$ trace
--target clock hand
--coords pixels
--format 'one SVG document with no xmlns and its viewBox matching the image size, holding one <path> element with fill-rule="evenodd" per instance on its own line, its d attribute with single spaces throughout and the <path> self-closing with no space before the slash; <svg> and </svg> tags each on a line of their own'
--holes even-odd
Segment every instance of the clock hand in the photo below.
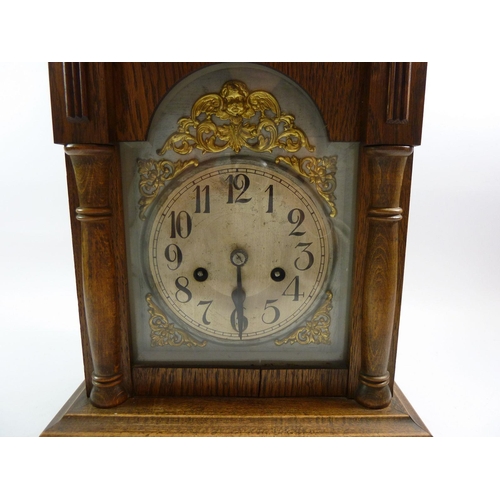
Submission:
<svg viewBox="0 0 500 500">
<path fill-rule="evenodd" d="M 237 288 L 233 290 L 232 294 L 232 298 L 236 308 L 237 330 L 238 330 L 240 339 L 242 339 L 242 334 L 248 323 L 247 319 L 244 315 L 244 308 L 243 306 L 246 295 L 242 287 L 241 280 L 241 269 L 239 266 L 237 269 Z"/>
<path fill-rule="evenodd" d="M 242 334 L 248 325 L 248 320 L 244 315 L 244 303 L 246 295 L 242 285 L 241 268 L 246 262 L 248 258 L 246 253 L 242 250 L 234 250 L 231 255 L 231 263 L 237 267 L 237 285 L 232 294 L 232 299 L 235 305 L 235 310 L 232 314 L 236 313 L 236 317 L 239 335 L 240 339 L 242 339 Z M 233 318 L 232 319 L 232 325 L 236 330 Z"/>
</svg>

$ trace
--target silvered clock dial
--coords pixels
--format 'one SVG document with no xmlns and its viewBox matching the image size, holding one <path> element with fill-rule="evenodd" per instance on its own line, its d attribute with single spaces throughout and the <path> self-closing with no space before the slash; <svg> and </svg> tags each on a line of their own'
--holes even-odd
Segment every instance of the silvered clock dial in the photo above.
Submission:
<svg viewBox="0 0 500 500">
<path fill-rule="evenodd" d="M 347 358 L 350 285 L 352 266 L 352 237 L 357 143 L 330 143 L 319 110 L 299 86 L 269 69 L 254 65 L 215 65 L 185 79 L 167 94 L 151 121 L 147 142 L 121 143 L 122 176 L 127 204 L 125 208 L 134 361 L 149 366 L 345 366 Z"/>
<path fill-rule="evenodd" d="M 200 166 L 166 190 L 146 231 L 148 245 L 146 273 L 150 276 L 152 287 L 176 323 L 201 338 L 230 342 L 245 342 L 279 336 L 304 321 L 315 310 L 327 291 L 335 253 L 332 228 L 327 214 L 300 180 L 264 163 L 239 160 L 216 166 Z"/>
</svg>

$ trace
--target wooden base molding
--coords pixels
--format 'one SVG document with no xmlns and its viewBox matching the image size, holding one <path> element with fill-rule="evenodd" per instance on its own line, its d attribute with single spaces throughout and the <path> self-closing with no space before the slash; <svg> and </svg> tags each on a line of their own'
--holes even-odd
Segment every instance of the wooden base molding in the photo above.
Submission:
<svg viewBox="0 0 500 500">
<path fill-rule="evenodd" d="M 353 400 L 345 398 L 208 398 L 179 397 L 163 398 L 131 398 L 118 407 L 110 409 L 99 409 L 92 405 L 86 395 L 83 383 L 66 405 L 42 433 L 42 437 L 115 436 L 157 437 L 162 436 L 287 436 L 291 437 L 310 436 L 401 436 L 430 437 L 430 433 L 396 385 L 394 387 L 394 396 L 389 406 L 380 410 L 370 410 L 362 407 Z"/>
</svg>

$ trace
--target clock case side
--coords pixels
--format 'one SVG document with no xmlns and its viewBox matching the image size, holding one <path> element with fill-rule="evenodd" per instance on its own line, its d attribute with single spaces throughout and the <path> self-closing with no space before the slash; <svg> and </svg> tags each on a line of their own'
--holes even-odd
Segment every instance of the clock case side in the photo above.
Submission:
<svg viewBox="0 0 500 500">
<path fill-rule="evenodd" d="M 189 392 L 201 378 L 201 386 L 208 384 L 203 395 L 243 395 L 258 395 L 277 396 L 310 395 L 311 376 L 318 379 L 315 395 L 354 397 L 358 389 L 363 357 L 362 323 L 362 304 L 367 284 L 365 280 L 366 263 L 369 234 L 368 212 L 370 207 L 373 176 L 366 150 L 372 146 L 409 147 L 420 144 L 426 67 L 425 63 L 265 63 L 296 81 L 316 102 L 324 118 L 330 140 L 361 142 L 358 183 L 357 220 L 353 282 L 351 343 L 348 369 L 327 374 L 317 370 L 269 370 L 260 376 L 253 370 L 238 370 L 228 373 L 230 390 L 221 380 L 219 369 L 194 369 L 177 373 L 176 369 L 163 369 L 132 367 L 129 353 L 130 331 L 128 313 L 123 224 L 119 169 L 113 170 L 110 180 L 112 223 L 111 237 L 117 265 L 115 284 L 119 315 L 119 331 L 120 369 L 124 388 L 129 395 L 163 395 L 164 387 L 170 387 L 168 395 L 197 395 Z M 202 63 L 143 64 L 139 63 L 50 63 L 49 68 L 55 142 L 61 144 L 114 145 L 112 169 L 118 168 L 118 142 L 145 140 L 149 123 L 156 107 L 163 97 L 181 78 L 206 65 Z M 406 159 L 401 180 L 399 206 L 403 210 L 398 226 L 396 282 L 392 293 L 395 303 L 385 343 L 389 390 L 393 388 L 411 177 L 412 154 Z M 80 223 L 72 217 L 72 226 L 81 321 L 87 395 L 93 387 L 92 374 L 94 369 L 90 350 L 88 320 L 85 315 L 85 295 L 82 275 Z M 68 186 L 72 215 L 81 202 L 74 176 L 73 163 L 68 161 Z M 274 389 L 271 393 L 255 391 L 267 376 Z M 218 392 L 223 385 L 224 394 Z"/>
</svg>

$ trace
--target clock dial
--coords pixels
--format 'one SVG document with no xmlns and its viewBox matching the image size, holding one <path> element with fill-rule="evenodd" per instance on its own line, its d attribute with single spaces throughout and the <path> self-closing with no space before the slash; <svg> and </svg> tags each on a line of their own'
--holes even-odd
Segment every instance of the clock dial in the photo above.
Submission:
<svg viewBox="0 0 500 500">
<path fill-rule="evenodd" d="M 178 321 L 193 332 L 228 341 L 245 341 L 266 337 L 285 330 L 313 312 L 321 291 L 325 289 L 333 256 L 332 231 L 324 212 L 300 181 L 276 169 L 249 163 L 239 163 L 223 166 L 199 167 L 188 177 L 172 186 L 161 200 L 148 232 L 149 246 L 148 272 L 159 295 Z"/>
</svg>

